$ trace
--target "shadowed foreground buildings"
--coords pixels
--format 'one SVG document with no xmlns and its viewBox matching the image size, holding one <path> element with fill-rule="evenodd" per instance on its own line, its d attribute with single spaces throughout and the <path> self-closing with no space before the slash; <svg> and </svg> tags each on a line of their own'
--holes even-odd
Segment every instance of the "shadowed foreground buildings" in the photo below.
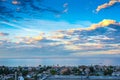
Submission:
<svg viewBox="0 0 120 80">
<path fill-rule="evenodd" d="M 94 65 L 88 66 L 83 65 L 81 66 L 58 66 L 60 65 L 54 66 L 42 66 L 40 65 L 36 67 L 24 67 L 18 66 L 20 67 L 14 67 L 0 66 L 0 80 L 19 80 L 17 79 L 24 80 L 120 80 L 120 66 L 106 66 L 96 65 L 92 66 Z"/>
<path fill-rule="evenodd" d="M 85 77 L 87 76 L 52 76 L 44 80 L 120 80 L 120 77 L 114 77 L 106 76 L 108 77 L 98 76 L 91 76 L 88 78 Z"/>
</svg>

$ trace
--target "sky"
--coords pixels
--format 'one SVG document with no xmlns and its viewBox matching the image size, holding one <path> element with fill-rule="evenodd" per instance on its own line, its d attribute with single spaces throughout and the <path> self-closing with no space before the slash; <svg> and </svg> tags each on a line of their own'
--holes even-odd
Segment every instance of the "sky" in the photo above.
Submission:
<svg viewBox="0 0 120 80">
<path fill-rule="evenodd" d="M 120 0 L 0 0 L 0 58 L 23 58 L 56 57 L 120 57 L 120 10 L 119 12 L 120 6 Z"/>
</svg>

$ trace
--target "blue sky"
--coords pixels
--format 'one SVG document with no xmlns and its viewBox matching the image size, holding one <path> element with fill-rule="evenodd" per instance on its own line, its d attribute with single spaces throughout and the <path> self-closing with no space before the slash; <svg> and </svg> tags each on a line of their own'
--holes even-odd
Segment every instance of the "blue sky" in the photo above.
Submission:
<svg viewBox="0 0 120 80">
<path fill-rule="evenodd" d="M 17 58 L 26 57 L 52 57 L 56 56 L 65 57 L 87 57 L 98 57 L 100 56 L 105 57 L 103 56 L 110 57 L 118 57 L 120 53 L 120 39 L 119 41 L 120 35 L 120 20 L 119 16 L 120 12 L 119 10 L 120 6 L 120 0 L 37 0 L 39 1 L 31 0 L 1 0 L 0 3 L 0 54 L 0 58 L 6 58 L 13 57 Z"/>
</svg>

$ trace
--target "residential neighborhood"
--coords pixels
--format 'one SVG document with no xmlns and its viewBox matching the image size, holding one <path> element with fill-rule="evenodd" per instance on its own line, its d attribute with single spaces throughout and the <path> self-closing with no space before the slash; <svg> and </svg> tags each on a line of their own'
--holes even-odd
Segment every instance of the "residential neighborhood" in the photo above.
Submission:
<svg viewBox="0 0 120 80">
<path fill-rule="evenodd" d="M 103 79 L 108 80 L 120 80 L 120 66 L 114 66 L 94 65 L 87 66 L 83 65 L 79 66 L 61 66 L 57 65 L 51 66 L 44 66 L 40 65 L 36 67 L 29 67 L 31 66 L 25 67 L 27 66 L 23 67 L 22 66 L 14 67 L 0 66 L 0 80 L 105 80 Z"/>
</svg>

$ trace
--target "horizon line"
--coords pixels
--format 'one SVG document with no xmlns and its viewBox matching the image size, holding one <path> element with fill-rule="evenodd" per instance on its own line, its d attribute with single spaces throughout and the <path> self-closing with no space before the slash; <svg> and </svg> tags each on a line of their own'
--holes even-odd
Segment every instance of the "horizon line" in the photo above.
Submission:
<svg viewBox="0 0 120 80">
<path fill-rule="evenodd" d="M 41 57 L 0 57 L 0 59 L 74 59 L 87 58 L 117 58 L 118 57 L 119 59 L 119 56 L 113 57 L 114 56 L 110 56 L 106 57 L 107 56 L 95 57 L 87 56 L 86 58 L 86 56 L 72 57 L 66 57 L 60 56 L 62 57 L 55 56 L 49 57 L 51 56 L 43 56 Z"/>
</svg>

